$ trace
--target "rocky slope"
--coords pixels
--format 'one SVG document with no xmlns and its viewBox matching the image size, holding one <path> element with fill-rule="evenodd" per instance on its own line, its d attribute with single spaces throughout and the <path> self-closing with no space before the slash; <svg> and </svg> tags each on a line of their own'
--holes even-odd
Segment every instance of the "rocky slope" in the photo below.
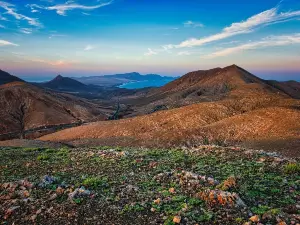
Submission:
<svg viewBox="0 0 300 225">
<path fill-rule="evenodd" d="M 41 138 L 42 140 L 70 142 L 76 144 L 107 144 L 144 146 L 176 146 L 186 144 L 194 144 L 207 142 L 212 143 L 234 143 L 262 146 L 266 148 L 277 148 L 278 145 L 272 144 L 280 142 L 280 150 L 285 151 L 291 150 L 295 154 L 300 154 L 297 150 L 300 146 L 300 101 L 292 98 L 278 89 L 271 86 L 264 81 L 236 66 L 232 66 L 222 69 L 216 69 L 191 73 L 151 93 L 145 98 L 145 102 L 155 99 L 152 103 L 139 107 L 146 111 L 158 105 L 166 105 L 171 108 L 187 104 L 191 105 L 118 121 L 93 123 L 89 125 L 59 132 Z M 181 96 L 188 91 L 189 95 Z M 199 101 L 199 104 L 191 104 Z M 198 95 L 199 90 L 202 94 Z"/>
<path fill-rule="evenodd" d="M 0 86 L 0 115 L 1 119 L 0 124 L 0 134 L 17 131 L 20 129 L 20 121 L 14 117 L 22 114 L 20 106 L 24 105 L 23 120 L 26 130 L 38 127 L 59 124 L 67 124 L 88 121 L 95 119 L 105 119 L 105 109 L 102 109 L 98 104 L 91 103 L 84 99 L 65 94 L 61 94 L 41 89 L 27 83 L 19 82 L 13 82 Z"/>
</svg>

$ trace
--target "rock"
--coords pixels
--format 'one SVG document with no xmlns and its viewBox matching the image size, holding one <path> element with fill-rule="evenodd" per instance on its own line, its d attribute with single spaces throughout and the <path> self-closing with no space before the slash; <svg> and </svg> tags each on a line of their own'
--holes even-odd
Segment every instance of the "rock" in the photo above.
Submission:
<svg viewBox="0 0 300 225">
<path fill-rule="evenodd" d="M 17 209 L 21 207 L 19 206 L 16 206 L 12 207 L 6 210 L 5 214 L 4 219 L 8 219 L 15 211 Z"/>
<path fill-rule="evenodd" d="M 173 222 L 177 224 L 179 224 L 181 221 L 181 217 L 180 216 L 176 216 L 173 218 Z"/>
<path fill-rule="evenodd" d="M 255 215 L 249 218 L 249 220 L 253 222 L 258 223 L 260 220 L 258 215 Z"/>
<path fill-rule="evenodd" d="M 88 157 L 90 157 L 94 156 L 95 153 L 91 151 L 90 150 L 87 154 Z"/>
<path fill-rule="evenodd" d="M 64 189 L 62 187 L 58 187 L 56 190 L 56 194 L 58 195 L 62 195 L 64 193 Z"/>
<path fill-rule="evenodd" d="M 242 225 L 251 225 L 251 222 L 246 222 Z"/>
<path fill-rule="evenodd" d="M 155 205 L 156 204 L 160 204 L 161 200 L 159 197 L 158 199 L 154 200 Z"/>
<path fill-rule="evenodd" d="M 233 176 L 231 176 L 228 178 L 220 185 L 217 187 L 224 191 L 230 190 L 232 188 L 236 187 L 237 183 L 236 185 L 236 178 Z"/>
<path fill-rule="evenodd" d="M 137 186 L 129 185 L 128 186 L 127 184 L 126 189 L 128 193 L 137 192 L 139 189 Z"/>
<path fill-rule="evenodd" d="M 91 195 L 91 191 L 90 191 L 86 189 L 84 188 L 86 187 L 81 186 L 83 187 L 79 188 L 76 189 L 68 195 L 70 200 L 73 200 L 75 198 L 82 197 L 86 197 Z"/>
<path fill-rule="evenodd" d="M 50 196 L 49 200 L 51 201 L 57 198 L 57 194 L 55 192 L 54 194 Z"/>
<path fill-rule="evenodd" d="M 35 221 L 37 217 L 37 215 L 33 215 L 30 217 L 32 221 Z"/>
<path fill-rule="evenodd" d="M 57 178 L 50 176 L 46 175 L 42 180 L 42 182 L 38 185 L 41 187 L 45 187 L 54 183 L 57 179 Z"/>
<path fill-rule="evenodd" d="M 282 221 L 277 224 L 278 225 L 288 225 L 283 221 Z"/>
<path fill-rule="evenodd" d="M 174 194 L 175 193 L 175 189 L 174 188 L 170 188 L 169 191 L 170 193 Z"/>
<path fill-rule="evenodd" d="M 24 190 L 21 195 L 22 195 L 23 198 L 28 198 L 30 195 L 29 191 L 25 190 Z"/>
<path fill-rule="evenodd" d="M 241 208 L 245 208 L 247 206 L 246 205 L 243 201 L 238 195 L 237 193 L 233 193 L 219 190 L 210 190 L 208 189 L 197 194 L 197 197 L 204 201 L 208 204 L 213 206 L 214 205 L 221 205 L 225 206 Z"/>
</svg>

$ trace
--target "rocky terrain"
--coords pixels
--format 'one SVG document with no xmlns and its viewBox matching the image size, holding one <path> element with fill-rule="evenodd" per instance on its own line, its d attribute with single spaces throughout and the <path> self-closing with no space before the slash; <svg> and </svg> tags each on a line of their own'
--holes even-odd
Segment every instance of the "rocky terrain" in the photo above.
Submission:
<svg viewBox="0 0 300 225">
<path fill-rule="evenodd" d="M 1 224 L 162 224 L 168 225 L 183 224 L 241 224 L 245 225 L 254 224 L 275 224 L 280 225 L 300 223 L 300 168 L 299 159 L 287 159 L 275 153 L 269 153 L 241 148 L 212 146 L 206 145 L 195 148 L 175 149 L 112 148 L 108 147 L 82 148 L 0 148 L 0 218 Z"/>
<path fill-rule="evenodd" d="M 12 82 L 0 86 L 0 118 L 1 116 L 0 125 L 0 134 L 3 134 L 11 132 L 19 132 L 39 127 L 54 125 L 80 123 L 95 120 L 104 120 L 107 116 L 105 115 L 113 111 L 113 110 L 91 102 L 85 99 L 79 98 L 71 95 L 45 90 L 24 82 Z"/>
</svg>

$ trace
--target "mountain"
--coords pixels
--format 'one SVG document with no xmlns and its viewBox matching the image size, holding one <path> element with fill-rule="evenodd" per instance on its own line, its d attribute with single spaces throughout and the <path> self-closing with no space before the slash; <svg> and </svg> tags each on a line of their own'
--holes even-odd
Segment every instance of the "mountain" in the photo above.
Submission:
<svg viewBox="0 0 300 225">
<path fill-rule="evenodd" d="M 33 129 L 40 127 L 64 124 L 80 123 L 98 119 L 103 120 L 114 110 L 91 102 L 87 100 L 70 95 L 43 89 L 27 83 L 21 82 L 12 82 L 0 86 L 0 119 L 1 117 L 0 126 L 0 134 L 11 132 L 19 132 L 22 126 L 24 130 Z"/>
<path fill-rule="evenodd" d="M 0 85 L 8 83 L 17 81 L 22 82 L 23 80 L 6 72 L 1 70 L 0 71 Z"/>
<path fill-rule="evenodd" d="M 56 90 L 69 91 L 79 90 L 87 88 L 87 86 L 80 82 L 71 78 L 60 76 L 62 75 L 59 75 L 52 80 L 48 82 L 47 82 L 40 84 L 44 87 Z"/>
<path fill-rule="evenodd" d="M 86 77 L 76 77 L 72 78 L 78 81 L 88 85 L 89 84 L 97 85 L 102 86 L 109 86 L 109 87 L 122 85 L 122 84 L 126 83 L 144 81 L 150 81 L 167 80 L 171 81 L 175 79 L 176 78 L 170 77 L 166 77 L 154 74 L 142 75 L 136 72 L 132 72 L 132 73 L 119 74 L 113 75 L 94 76 Z"/>
<path fill-rule="evenodd" d="M 300 148 L 300 101 L 292 98 L 282 91 L 236 65 L 223 68 L 216 68 L 211 70 L 191 72 L 161 88 L 150 90 L 146 97 L 134 100 L 140 105 L 135 108 L 141 114 L 149 113 L 156 107 L 164 105 L 166 110 L 113 122 L 95 122 L 83 127 L 73 128 L 42 137 L 41 140 L 48 141 L 60 141 L 78 145 L 112 145 L 158 147 L 189 145 L 198 145 L 202 143 L 229 144 L 237 144 L 272 150 L 293 151 Z"/>
<path fill-rule="evenodd" d="M 266 97 L 270 95 L 273 97 L 278 95 L 285 96 L 287 95 L 277 88 L 272 86 L 268 82 L 261 79 L 241 68 L 235 65 L 232 65 L 224 68 L 216 68 L 208 70 L 202 70 L 191 72 L 169 83 L 162 87 L 151 90 L 148 93 L 143 99 L 134 99 L 134 101 L 128 103 L 136 106 L 135 109 L 137 115 L 149 113 L 156 109 L 156 107 L 165 106 L 162 108 L 174 108 L 202 102 L 208 102 L 220 100 L 227 98 L 235 98 L 239 99 L 241 95 L 250 102 L 252 98 L 256 99 L 261 94 Z M 243 108 L 247 106 L 246 104 Z"/>
<path fill-rule="evenodd" d="M 95 99 L 105 101 L 110 101 L 116 97 L 122 97 L 135 94 L 138 91 L 131 90 L 115 87 L 104 86 L 100 86 L 92 84 L 87 85 L 80 82 L 74 79 L 68 77 L 64 77 L 59 75 L 52 80 L 48 82 L 40 83 L 31 83 L 34 85 L 46 89 L 48 89 L 64 93 L 68 93 L 80 97 L 88 99 Z"/>
<path fill-rule="evenodd" d="M 278 89 L 284 92 L 294 98 L 300 99 L 300 83 L 296 81 L 287 81 L 283 82 L 273 81 L 268 81 L 269 84 Z"/>
</svg>

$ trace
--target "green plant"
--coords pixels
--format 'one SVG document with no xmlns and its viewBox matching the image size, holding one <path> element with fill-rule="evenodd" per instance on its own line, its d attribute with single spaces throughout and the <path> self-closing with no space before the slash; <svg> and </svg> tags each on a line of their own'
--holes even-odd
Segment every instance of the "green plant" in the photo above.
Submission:
<svg viewBox="0 0 300 225">
<path fill-rule="evenodd" d="M 26 152 L 33 152 L 41 150 L 41 148 L 24 148 L 22 149 Z"/>
<path fill-rule="evenodd" d="M 243 219 L 239 217 L 234 220 L 239 224 L 243 222 Z"/>
<path fill-rule="evenodd" d="M 84 185 L 88 187 L 94 188 L 103 187 L 107 186 L 107 179 L 106 177 L 102 178 L 96 177 L 90 177 L 86 178 L 83 182 L 83 186 Z"/>
<path fill-rule="evenodd" d="M 263 206 L 255 207 L 251 208 L 252 212 L 255 214 L 261 215 L 269 211 L 271 209 L 267 206 L 261 205 Z"/>
<path fill-rule="evenodd" d="M 298 163 L 289 163 L 285 165 L 284 168 L 284 172 L 287 174 L 296 174 L 300 173 L 300 164 Z"/>
<path fill-rule="evenodd" d="M 203 137 L 203 145 L 209 145 L 210 143 L 209 138 L 207 137 Z"/>
<path fill-rule="evenodd" d="M 48 154 L 42 153 L 44 154 L 41 154 L 37 156 L 37 160 L 41 161 L 45 161 L 50 159 L 50 156 Z"/>
</svg>

